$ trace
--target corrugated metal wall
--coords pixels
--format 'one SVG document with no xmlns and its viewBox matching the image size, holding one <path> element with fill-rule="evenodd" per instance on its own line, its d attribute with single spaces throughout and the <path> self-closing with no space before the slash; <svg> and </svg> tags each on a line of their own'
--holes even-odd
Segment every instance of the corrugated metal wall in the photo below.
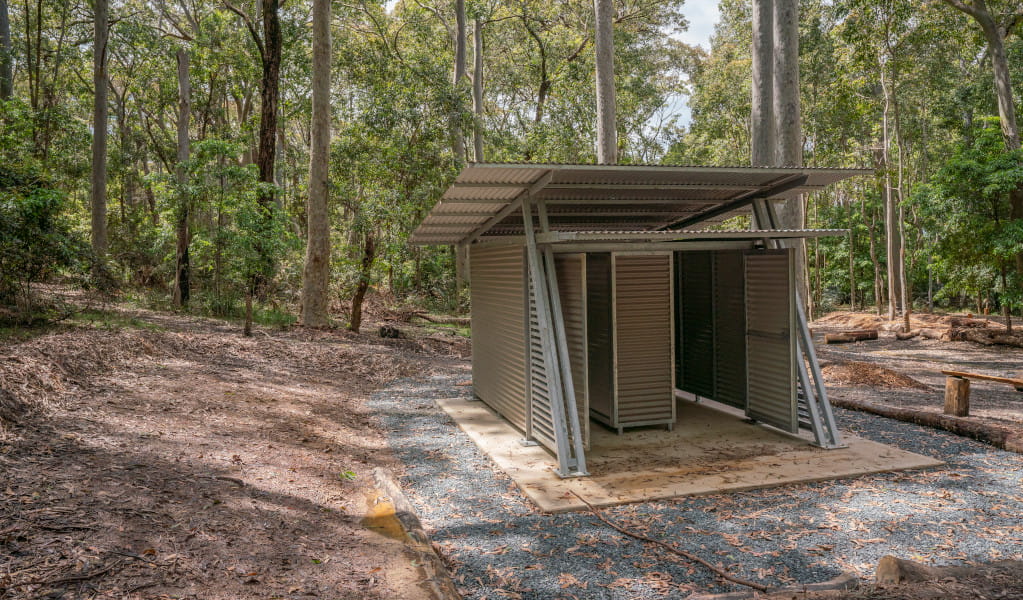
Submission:
<svg viewBox="0 0 1023 600">
<path fill-rule="evenodd" d="M 587 390 L 588 385 L 587 350 L 586 262 L 584 254 L 557 254 L 555 260 L 559 286 L 559 294 L 565 328 L 575 395 L 575 403 L 583 436 L 584 448 L 589 449 L 589 410 Z"/>
<path fill-rule="evenodd" d="M 661 423 L 673 423 L 675 403 L 673 390 L 672 319 L 671 253 L 652 255 L 613 254 L 614 291 L 615 385 L 619 426 Z"/>
<path fill-rule="evenodd" d="M 741 250 L 714 251 L 714 276 L 713 280 L 714 314 L 714 393 L 711 397 L 716 401 L 742 409 L 746 409 L 746 353 L 745 298 L 743 267 L 743 255 Z"/>
<path fill-rule="evenodd" d="M 611 279 L 611 255 L 607 253 L 587 253 L 586 259 L 587 317 L 588 398 L 591 411 L 597 418 L 606 423 L 611 423 L 613 407 L 614 382 L 612 306 L 611 297 L 612 290 Z"/>
<path fill-rule="evenodd" d="M 771 250 L 767 251 L 750 251 L 745 254 L 748 385 L 748 415 L 756 419 L 794 433 L 798 430 L 795 391 L 795 354 L 792 262 L 789 250 Z"/>
<path fill-rule="evenodd" d="M 471 323 L 473 346 L 473 382 L 476 395 L 517 427 L 525 431 L 527 427 L 526 367 L 524 282 L 526 270 L 522 246 L 501 246 L 497 247 L 472 247 L 470 264 L 472 287 Z"/>
<path fill-rule="evenodd" d="M 530 377 L 529 412 L 529 433 L 531 437 L 556 453 L 556 436 L 551 402 L 550 381 L 545 365 L 536 304 L 532 279 L 528 277 L 530 284 L 528 291 L 529 305 L 529 368 Z"/>
<path fill-rule="evenodd" d="M 714 308 L 715 296 L 713 286 L 714 263 L 712 251 L 684 251 L 675 254 L 681 276 L 677 284 L 679 288 L 682 320 L 680 326 L 680 389 L 707 398 L 715 397 Z"/>
</svg>

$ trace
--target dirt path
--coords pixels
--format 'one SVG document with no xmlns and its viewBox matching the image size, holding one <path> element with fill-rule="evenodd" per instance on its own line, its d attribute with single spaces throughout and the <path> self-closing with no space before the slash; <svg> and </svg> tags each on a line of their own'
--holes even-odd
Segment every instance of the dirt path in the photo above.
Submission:
<svg viewBox="0 0 1023 600">
<path fill-rule="evenodd" d="M 273 332 L 245 340 L 221 323 L 159 315 L 159 331 L 71 329 L 17 344 L 0 345 L 0 386 L 42 408 L 0 440 L 0 598 L 393 598 L 424 599 L 428 596 L 393 527 L 373 509 L 372 467 L 397 468 L 382 436 L 362 403 L 369 390 L 390 378 L 445 370 L 447 360 L 420 352 L 422 344 L 337 333 Z"/>
</svg>

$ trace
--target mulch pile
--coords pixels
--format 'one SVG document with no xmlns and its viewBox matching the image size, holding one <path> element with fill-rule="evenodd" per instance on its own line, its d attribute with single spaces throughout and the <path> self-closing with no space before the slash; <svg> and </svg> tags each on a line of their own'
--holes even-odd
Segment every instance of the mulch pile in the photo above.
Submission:
<svg viewBox="0 0 1023 600">
<path fill-rule="evenodd" d="M 908 376 L 884 367 L 869 363 L 856 361 L 843 361 L 823 364 L 821 369 L 826 382 L 834 384 L 853 385 L 864 385 L 882 388 L 908 388 L 924 390 L 931 390 L 930 386 Z"/>
</svg>

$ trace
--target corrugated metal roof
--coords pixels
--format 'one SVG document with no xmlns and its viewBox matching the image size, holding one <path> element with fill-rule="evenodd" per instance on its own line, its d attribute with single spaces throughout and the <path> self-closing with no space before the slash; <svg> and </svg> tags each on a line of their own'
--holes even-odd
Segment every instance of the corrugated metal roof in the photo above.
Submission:
<svg viewBox="0 0 1023 600">
<path fill-rule="evenodd" d="M 816 190 L 846 178 L 872 172 L 866 169 L 778 168 L 768 167 L 715 167 L 676 165 L 615 165 L 504 163 L 472 163 L 466 166 L 412 236 L 412 242 L 420 244 L 454 244 L 495 235 L 518 235 L 524 232 L 522 217 L 518 202 L 531 193 L 534 200 L 546 204 L 552 231 L 605 232 L 613 228 L 634 231 L 651 231 L 681 225 L 688 228 L 722 221 L 734 215 L 747 213 L 750 197 L 785 198 Z"/>
</svg>

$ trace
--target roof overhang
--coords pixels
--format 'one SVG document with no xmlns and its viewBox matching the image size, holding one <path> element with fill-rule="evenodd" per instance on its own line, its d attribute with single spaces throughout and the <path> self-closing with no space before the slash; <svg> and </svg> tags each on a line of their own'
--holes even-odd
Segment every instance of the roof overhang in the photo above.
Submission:
<svg viewBox="0 0 1023 600">
<path fill-rule="evenodd" d="M 749 205 L 758 198 L 782 199 L 820 190 L 828 185 L 853 176 L 871 173 L 866 169 L 783 168 L 500 163 L 475 163 L 467 165 L 412 235 L 413 244 L 465 244 L 497 237 L 524 235 L 521 203 L 528 198 L 545 205 L 552 234 L 574 234 L 598 239 L 590 234 L 606 235 L 655 234 L 645 239 L 666 239 L 656 234 L 664 231 L 670 239 L 691 238 L 692 231 L 748 211 Z M 774 235 L 744 233 L 747 238 L 779 237 Z M 796 231 L 780 237 L 809 237 Z"/>
</svg>

